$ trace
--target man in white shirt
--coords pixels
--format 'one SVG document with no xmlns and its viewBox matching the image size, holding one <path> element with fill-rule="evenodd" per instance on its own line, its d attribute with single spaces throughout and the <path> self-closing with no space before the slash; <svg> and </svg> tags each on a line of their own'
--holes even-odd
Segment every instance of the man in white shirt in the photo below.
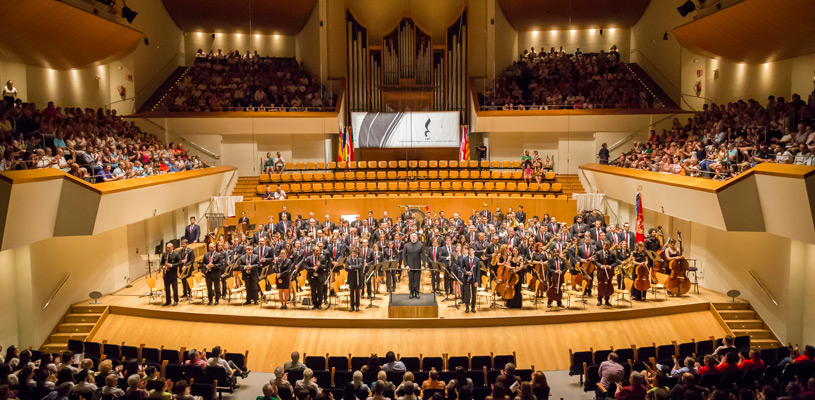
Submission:
<svg viewBox="0 0 815 400">
<path fill-rule="evenodd" d="M 274 199 L 277 200 L 285 200 L 287 195 L 286 194 L 279 185 L 277 189 L 277 190 L 274 194 Z"/>
<path fill-rule="evenodd" d="M 221 349 L 220 345 L 212 348 L 212 356 L 207 361 L 207 366 L 218 366 L 223 367 L 235 388 L 240 387 L 240 385 L 236 383 L 238 375 L 245 380 L 250 371 L 242 371 L 232 360 L 228 361 L 222 358 Z"/>
</svg>

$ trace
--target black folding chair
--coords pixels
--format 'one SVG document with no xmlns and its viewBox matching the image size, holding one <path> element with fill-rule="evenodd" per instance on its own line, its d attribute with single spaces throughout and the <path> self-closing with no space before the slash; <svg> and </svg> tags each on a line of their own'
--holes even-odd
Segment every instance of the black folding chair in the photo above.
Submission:
<svg viewBox="0 0 815 400">
<path fill-rule="evenodd" d="M 121 348 L 121 353 L 122 357 L 126 360 L 140 360 L 139 353 L 139 348 L 134 346 L 127 346 L 123 345 L 119 348 Z"/>
<path fill-rule="evenodd" d="M 507 363 L 511 363 L 517 366 L 516 361 L 514 355 L 497 355 L 493 357 L 493 368 L 499 370 L 504 368 Z"/>
<path fill-rule="evenodd" d="M 83 342 L 84 350 L 84 356 L 87 358 L 101 358 L 102 352 L 102 348 L 101 343 L 95 342 Z"/>
<path fill-rule="evenodd" d="M 106 358 L 113 360 L 117 362 L 121 360 L 122 354 L 120 346 L 115 344 L 107 344 L 107 343 L 103 345 L 103 352 Z"/>
<path fill-rule="evenodd" d="M 69 350 L 75 354 L 79 354 L 84 353 L 84 342 L 79 340 L 69 339 L 67 343 L 67 346 L 68 350 Z"/>
<path fill-rule="evenodd" d="M 421 369 L 421 363 L 419 358 L 417 357 L 402 357 L 401 356 L 400 361 L 404 363 L 407 371 L 420 371 Z"/>
<path fill-rule="evenodd" d="M 166 361 L 170 364 L 180 364 L 180 354 L 179 350 L 171 349 L 160 349 L 160 361 Z"/>
<path fill-rule="evenodd" d="M 168 364 L 165 369 L 164 376 L 165 378 L 170 380 L 174 382 L 177 382 L 181 380 L 186 380 L 184 366 L 180 365 L 170 365 Z"/>
<path fill-rule="evenodd" d="M 160 350 L 156 348 L 152 348 L 144 347 L 141 352 L 142 359 L 143 359 L 148 363 L 160 364 Z"/>
<path fill-rule="evenodd" d="M 210 382 L 217 383 L 215 389 L 218 395 L 219 400 L 222 399 L 222 393 L 226 392 L 227 393 L 232 394 L 234 390 L 233 379 L 228 376 L 226 370 L 220 366 L 207 366 L 204 371 L 208 381 Z"/>
<path fill-rule="evenodd" d="M 584 374 L 583 365 L 584 363 L 589 365 L 593 364 L 593 353 L 590 351 L 586 351 L 572 352 L 570 348 L 570 357 L 571 363 L 569 369 L 569 376 L 579 375 L 579 382 L 582 383 Z"/>
<path fill-rule="evenodd" d="M 200 396 L 202 400 L 214 400 L 214 396 L 215 390 L 212 384 L 208 383 L 201 383 L 195 382 L 190 385 L 191 395 L 196 396 Z"/>
</svg>

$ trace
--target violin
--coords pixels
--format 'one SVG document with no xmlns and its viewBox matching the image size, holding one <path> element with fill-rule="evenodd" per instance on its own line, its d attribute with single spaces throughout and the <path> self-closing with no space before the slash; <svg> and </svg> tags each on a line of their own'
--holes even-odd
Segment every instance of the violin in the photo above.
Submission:
<svg viewBox="0 0 815 400">
<path fill-rule="evenodd" d="M 689 268 L 689 264 L 682 254 L 683 254 L 683 250 L 681 232 L 677 232 L 680 248 L 680 258 L 677 258 L 670 261 L 671 273 L 665 283 L 666 289 L 672 294 L 677 296 L 686 294 L 690 289 L 691 283 L 687 276 L 687 272 Z"/>
</svg>

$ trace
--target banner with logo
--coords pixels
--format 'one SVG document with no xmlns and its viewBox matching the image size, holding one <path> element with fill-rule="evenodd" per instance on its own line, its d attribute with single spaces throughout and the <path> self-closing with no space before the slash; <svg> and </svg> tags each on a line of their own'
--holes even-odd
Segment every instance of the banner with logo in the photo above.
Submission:
<svg viewBox="0 0 815 400">
<path fill-rule="evenodd" d="M 357 148 L 389 148 L 412 147 L 459 147 L 460 143 L 459 130 L 459 112 L 415 112 L 381 113 L 353 112 L 351 117 L 353 138 L 353 145 Z"/>
</svg>

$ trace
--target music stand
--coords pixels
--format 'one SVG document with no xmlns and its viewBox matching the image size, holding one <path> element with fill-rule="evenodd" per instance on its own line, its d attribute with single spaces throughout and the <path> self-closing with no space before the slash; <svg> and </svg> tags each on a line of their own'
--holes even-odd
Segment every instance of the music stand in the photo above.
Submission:
<svg viewBox="0 0 815 400">
<path fill-rule="evenodd" d="M 395 287 L 396 282 L 396 276 L 395 272 L 391 272 L 397 269 L 398 261 L 385 261 L 381 263 L 383 264 L 381 270 L 385 271 L 386 275 L 386 290 L 389 294 L 389 296 L 392 296 L 393 291 L 390 291 L 390 287 L 387 287 L 388 283 L 388 274 L 393 273 L 392 281 Z"/>
<path fill-rule="evenodd" d="M 382 268 L 383 263 L 379 263 L 374 265 L 369 268 L 370 272 L 367 275 L 365 282 L 366 286 L 372 277 Z M 366 308 L 366 309 L 371 308 L 379 308 L 379 306 L 375 305 L 372 304 L 374 297 L 373 295 L 369 297 L 369 304 Z"/>
<path fill-rule="evenodd" d="M 328 294 L 327 296 L 329 300 L 328 307 L 330 307 L 330 300 L 332 287 L 330 286 L 332 278 L 334 273 L 336 273 L 343 268 L 345 263 L 346 257 L 342 257 L 337 260 L 337 264 L 333 266 L 333 261 L 328 261 L 332 265 L 329 269 L 328 278 L 326 282 L 326 289 Z M 338 300 L 336 291 L 333 296 Z M 337 306 L 339 304 L 339 300 L 338 302 Z"/>
<path fill-rule="evenodd" d="M 447 277 L 448 273 L 461 287 L 463 283 L 458 277 L 449 270 L 445 264 L 441 263 L 436 263 L 440 269 Z M 460 306 L 458 302 L 458 297 L 453 292 L 454 296 L 454 304 L 447 307 L 452 307 L 460 310 Z M 448 301 L 447 293 L 443 301 Z M 475 296 L 475 293 L 472 294 Z"/>
<path fill-rule="evenodd" d="M 432 275 L 434 271 L 432 270 L 438 271 L 440 275 L 439 277 L 440 281 L 439 283 L 441 283 L 441 273 L 447 273 L 441 268 L 446 265 L 440 262 L 436 262 L 430 261 L 428 263 L 431 268 L 427 268 L 431 271 L 431 279 L 430 286 L 431 292 L 435 294 L 435 291 L 433 291 L 433 277 Z"/>
</svg>

